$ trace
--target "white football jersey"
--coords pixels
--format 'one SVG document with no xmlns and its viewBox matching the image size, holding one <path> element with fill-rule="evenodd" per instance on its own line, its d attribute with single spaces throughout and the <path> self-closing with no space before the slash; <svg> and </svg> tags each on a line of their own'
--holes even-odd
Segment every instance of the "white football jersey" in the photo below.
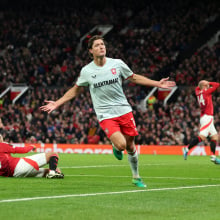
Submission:
<svg viewBox="0 0 220 220">
<path fill-rule="evenodd" d="M 122 86 L 122 80 L 128 78 L 134 74 L 129 67 L 120 59 L 114 59 L 106 57 L 106 61 L 105 65 L 101 67 L 96 65 L 93 61 L 83 67 L 77 80 L 76 85 L 79 86 L 89 86 L 91 96 L 93 104 L 97 117 L 99 121 L 120 116 L 132 111 L 132 109 L 125 96 Z"/>
</svg>

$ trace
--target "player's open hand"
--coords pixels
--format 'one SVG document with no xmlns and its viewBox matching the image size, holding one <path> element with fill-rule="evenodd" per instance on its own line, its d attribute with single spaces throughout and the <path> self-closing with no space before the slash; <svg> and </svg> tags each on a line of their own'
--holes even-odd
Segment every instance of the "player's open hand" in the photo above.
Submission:
<svg viewBox="0 0 220 220">
<path fill-rule="evenodd" d="M 159 86 L 158 87 L 162 88 L 166 88 L 164 89 L 176 86 L 176 83 L 173 81 L 169 81 L 169 79 L 168 81 L 169 77 L 165 78 L 162 78 L 159 82 Z"/>
<path fill-rule="evenodd" d="M 42 111 L 46 111 L 46 112 L 50 113 L 57 108 L 56 103 L 54 101 L 50 101 L 46 100 L 45 101 L 47 104 L 40 107 L 40 108 Z"/>
</svg>

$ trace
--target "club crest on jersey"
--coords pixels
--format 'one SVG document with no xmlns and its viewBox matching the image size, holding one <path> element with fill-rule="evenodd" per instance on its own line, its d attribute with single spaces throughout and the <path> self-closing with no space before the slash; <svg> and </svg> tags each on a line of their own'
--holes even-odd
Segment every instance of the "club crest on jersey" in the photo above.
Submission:
<svg viewBox="0 0 220 220">
<path fill-rule="evenodd" d="M 114 76 L 116 73 L 116 68 L 112 68 L 111 71 Z"/>
</svg>

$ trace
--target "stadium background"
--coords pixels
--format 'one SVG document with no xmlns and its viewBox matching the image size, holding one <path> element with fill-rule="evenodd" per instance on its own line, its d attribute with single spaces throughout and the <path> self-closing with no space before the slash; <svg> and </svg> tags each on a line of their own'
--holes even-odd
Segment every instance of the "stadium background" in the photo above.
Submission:
<svg viewBox="0 0 220 220">
<path fill-rule="evenodd" d="M 142 101 L 152 89 L 125 83 L 125 92 L 132 106 L 140 134 L 136 140 L 138 148 L 141 144 L 148 144 L 147 150 L 153 148 L 156 142 L 162 149 L 163 144 L 172 146 L 171 154 L 177 145 L 186 145 L 193 134 L 198 134 L 199 111 L 194 94 L 194 87 L 201 78 L 220 82 L 219 62 L 219 1 L 182 1 L 178 0 L 164 1 L 160 0 L 126 1 L 64 0 L 60 1 L 54 0 L 22 0 L 18 1 L 0 0 L 0 94 L 13 83 L 29 87 L 15 103 L 10 99 L 16 95 L 18 87 L 13 87 L 12 93 L 8 92 L 0 98 L 0 116 L 2 120 L 1 129 L 6 141 L 20 144 L 37 143 L 42 149 L 45 142 L 57 149 L 61 144 L 83 143 L 98 141 L 99 150 L 108 142 L 98 126 L 89 95 L 87 91 L 77 99 L 67 104 L 49 116 L 39 111 L 44 99 L 55 99 L 62 95 L 75 81 L 82 66 L 90 61 L 83 41 L 82 50 L 78 50 L 78 45 L 82 36 L 86 36 L 98 24 L 115 26 L 105 37 L 108 42 L 108 55 L 123 59 L 136 72 L 157 79 L 167 76 L 176 81 L 178 88 L 165 107 L 158 97 L 162 94 L 155 92 L 155 97 L 150 97 L 150 105 L 142 112 Z M 0 219 L 21 220 L 40 220 L 69 219 L 94 220 L 101 219 L 110 220 L 115 219 L 126 220 L 130 219 L 147 220 L 195 220 L 219 220 L 218 206 L 220 195 L 220 180 L 219 167 L 209 161 L 209 157 L 191 157 L 184 161 L 182 155 L 157 155 L 152 150 L 151 155 L 139 154 L 140 175 L 148 186 L 146 190 L 136 189 L 131 183 L 131 173 L 126 157 L 120 162 L 111 155 L 87 154 L 60 154 L 59 166 L 65 175 L 65 179 L 58 180 L 39 178 L 8 178 L 0 177 Z M 215 122 L 219 132 L 219 89 L 213 97 L 215 109 Z M 79 151 L 83 149 L 75 148 Z"/>
<path fill-rule="evenodd" d="M 168 76 L 177 83 L 178 88 L 166 104 L 159 97 L 159 91 L 156 91 L 150 99 L 152 103 L 146 102 L 143 109 L 143 100 L 148 95 L 152 88 L 137 86 L 125 82 L 124 89 L 129 101 L 133 108 L 138 130 L 140 134 L 135 140 L 138 145 L 187 145 L 192 136 L 198 133 L 199 117 L 199 110 L 193 90 L 200 79 L 219 82 L 220 76 L 219 60 L 220 56 L 219 23 L 219 1 L 165 1 L 160 0 L 154 1 L 88 1 L 36 1 L 9 1 L 3 0 L 1 4 L 0 17 L 0 93 L 4 92 L 10 85 L 16 85 L 13 89 L 0 97 L 0 117 L 2 121 L 0 131 L 7 142 L 16 143 L 91 144 L 110 144 L 98 125 L 89 94 L 87 90 L 79 97 L 63 106 L 49 115 L 39 110 L 45 99 L 55 100 L 74 84 L 82 66 L 90 61 L 86 47 L 87 38 L 94 34 L 101 34 L 106 30 L 96 25 L 104 25 L 111 28 L 104 36 L 107 41 L 107 55 L 124 60 L 135 73 L 142 74 L 156 80 Z M 215 122 L 216 128 L 220 133 L 220 100 L 218 91 L 212 96 L 215 109 Z M 28 87 L 27 91 L 13 104 L 17 84 Z M 80 44 L 81 37 L 85 37 Z"/>
</svg>

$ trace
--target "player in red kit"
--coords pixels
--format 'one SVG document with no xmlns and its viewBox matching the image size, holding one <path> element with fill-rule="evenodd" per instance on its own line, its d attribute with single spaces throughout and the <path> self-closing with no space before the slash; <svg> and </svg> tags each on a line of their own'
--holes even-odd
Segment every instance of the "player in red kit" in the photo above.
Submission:
<svg viewBox="0 0 220 220">
<path fill-rule="evenodd" d="M 214 114 L 212 98 L 212 94 L 220 85 L 219 83 L 206 81 L 207 80 L 203 80 L 199 82 L 199 83 L 195 90 L 195 91 L 199 105 L 201 110 L 200 119 L 200 131 L 198 136 L 193 139 L 192 140 L 188 146 L 184 148 L 183 152 L 184 154 L 184 158 L 186 161 L 187 157 L 188 151 L 200 142 L 205 141 L 208 136 L 210 137 L 211 160 L 211 161 L 216 164 L 220 164 L 220 159 L 216 158 L 215 153 L 216 145 L 218 141 L 218 135 L 214 125 L 214 118 L 213 114 Z"/>
<path fill-rule="evenodd" d="M 11 177 L 36 177 L 59 178 L 64 178 L 64 176 L 57 167 L 58 159 L 58 154 L 54 153 L 54 152 L 34 154 L 35 155 L 24 157 L 12 157 L 11 154 L 18 153 L 27 153 L 36 149 L 35 145 L 30 145 L 26 147 L 14 147 L 13 145 L 6 143 L 3 142 L 3 138 L 1 134 L 0 137 L 0 176 Z M 47 168 L 40 168 L 46 165 L 48 162 L 49 164 L 49 169 Z"/>
</svg>

